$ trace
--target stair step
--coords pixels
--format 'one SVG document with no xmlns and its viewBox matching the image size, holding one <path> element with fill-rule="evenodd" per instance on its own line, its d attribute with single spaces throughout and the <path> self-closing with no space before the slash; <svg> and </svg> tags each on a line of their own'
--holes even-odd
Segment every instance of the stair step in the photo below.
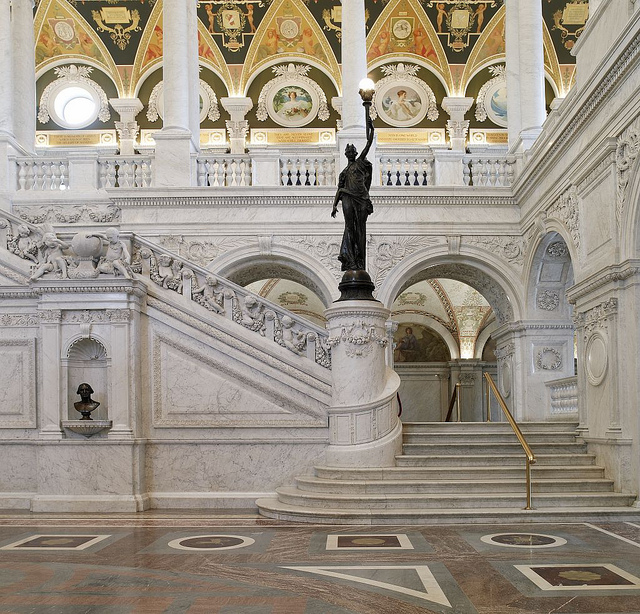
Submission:
<svg viewBox="0 0 640 614">
<path fill-rule="evenodd" d="M 403 467 L 410 466 L 438 466 L 442 467 L 457 466 L 524 466 L 525 462 L 524 452 L 517 454 L 505 454 L 500 456 L 488 454 L 433 455 L 417 454 L 396 456 L 396 464 Z M 563 454 L 536 454 L 537 465 L 593 465 L 595 461 L 595 454 Z"/>
<path fill-rule="evenodd" d="M 323 479 L 354 480 L 427 480 L 442 479 L 443 475 L 452 480 L 467 479 L 481 480 L 498 478 L 505 479 L 524 478 L 525 473 L 523 456 L 518 466 L 497 466 L 477 467 L 473 466 L 447 467 L 445 472 L 440 467 L 422 467 L 416 466 L 377 468 L 353 468 L 315 467 L 316 477 Z M 572 466 L 548 465 L 537 464 L 532 466 L 532 474 L 535 479 L 549 479 L 553 478 L 572 479 L 596 479 L 604 477 L 604 468 L 594 465 Z"/>
<path fill-rule="evenodd" d="M 490 454 L 498 455 L 522 452 L 522 447 L 518 441 L 511 443 L 451 443 L 427 444 L 403 444 L 403 452 L 408 455 L 435 455 Z M 535 455 L 542 454 L 571 453 L 577 454 L 586 452 L 586 444 L 572 443 L 539 443 L 531 447 Z"/>
<path fill-rule="evenodd" d="M 512 427 L 506 422 L 415 422 L 403 422 L 403 432 L 411 434 L 416 433 L 444 433 L 455 432 L 478 433 L 489 433 L 508 432 L 513 433 Z M 519 422 L 518 425 L 523 433 L 536 432 L 566 432 L 575 433 L 578 423 L 576 422 Z"/>
<path fill-rule="evenodd" d="M 503 493 L 522 494 L 526 487 L 524 478 L 514 479 L 474 480 L 469 479 L 451 480 L 447 474 L 446 479 L 434 480 L 349 480 L 323 479 L 312 476 L 303 476 L 296 479 L 296 486 L 300 491 L 319 493 L 350 494 L 454 494 L 459 495 L 489 493 L 494 494 Z M 606 492 L 613 492 L 613 480 L 601 479 L 585 479 L 578 482 L 569 479 L 559 480 L 550 479 L 544 480 L 533 478 L 532 483 L 532 493 Z"/>
<path fill-rule="evenodd" d="M 469 524 L 492 523 L 577 522 L 640 521 L 640 508 L 620 507 L 611 507 L 599 509 L 575 507 L 542 509 L 534 499 L 534 510 L 524 510 L 522 502 L 511 508 L 499 508 L 415 509 L 402 508 L 373 510 L 336 508 L 309 508 L 286 504 L 275 498 L 263 498 L 256 502 L 262 516 L 285 521 L 325 524 L 354 525 L 404 525 L 453 524 L 462 523 Z"/>
<path fill-rule="evenodd" d="M 525 497 L 525 493 L 471 494 L 464 495 L 452 494 L 395 494 L 391 495 L 377 494 L 360 494 L 362 495 L 306 492 L 293 487 L 284 487 L 277 490 L 278 499 L 285 504 L 307 507 L 361 509 L 368 509 L 374 512 L 381 509 L 391 509 L 472 508 L 476 507 L 495 508 L 516 508 L 521 505 Z M 618 493 L 542 493 L 535 496 L 535 504 L 542 508 L 573 507 L 614 507 L 629 506 L 635 499 L 634 495 Z"/>
<path fill-rule="evenodd" d="M 486 442 L 489 443 L 518 443 L 517 437 L 513 432 L 477 433 L 472 434 L 458 431 L 453 431 L 446 434 L 446 442 L 453 444 L 476 443 Z M 552 443 L 556 444 L 565 443 L 569 444 L 576 443 L 575 433 L 550 431 L 546 432 L 533 431 L 525 434 L 526 441 L 531 446 L 548 443 Z M 443 439 L 443 433 L 404 433 L 403 438 L 403 444 L 441 444 Z"/>
</svg>

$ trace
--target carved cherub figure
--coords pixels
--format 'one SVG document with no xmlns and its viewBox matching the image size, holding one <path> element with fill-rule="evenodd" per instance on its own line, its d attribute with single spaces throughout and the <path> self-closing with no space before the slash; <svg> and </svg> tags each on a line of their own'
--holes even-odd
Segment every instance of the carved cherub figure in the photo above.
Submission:
<svg viewBox="0 0 640 614">
<path fill-rule="evenodd" d="M 100 260 L 97 266 L 98 270 L 102 273 L 115 275 L 118 273 L 126 278 L 131 279 L 132 275 L 130 271 L 131 257 L 127 248 L 123 241 L 120 240 L 118 229 L 111 227 L 103 233 L 96 233 L 86 236 L 95 237 L 108 242 L 107 253 Z"/>
<path fill-rule="evenodd" d="M 43 246 L 44 260 L 36 269 L 30 278 L 33 281 L 41 277 L 48 272 L 59 271 L 64 279 L 68 279 L 67 268 L 67 263 L 62 250 L 69 248 L 69 244 L 57 238 L 54 232 L 45 232 L 43 236 Z"/>
<path fill-rule="evenodd" d="M 175 290 L 180 293 L 182 286 L 182 282 L 178 263 L 174 263 L 172 257 L 166 254 L 161 254 L 158 258 L 158 279 L 157 281 L 162 287 Z"/>
<path fill-rule="evenodd" d="M 241 324 L 247 328 L 259 332 L 263 337 L 265 333 L 263 305 L 258 302 L 256 298 L 251 295 L 247 295 L 244 299 L 242 309 L 242 313 Z"/>
<path fill-rule="evenodd" d="M 18 253 L 20 256 L 30 260 L 36 264 L 38 261 L 38 245 L 36 240 L 32 236 L 31 230 L 27 225 L 22 224 L 17 227 L 17 238 L 16 245 Z"/>
<path fill-rule="evenodd" d="M 220 305 L 223 299 L 223 291 L 218 288 L 218 283 L 217 279 L 208 274 L 203 285 L 192 290 L 193 296 L 200 294 L 201 296 L 199 302 L 209 309 L 219 314 L 224 314 L 224 310 Z"/>
<path fill-rule="evenodd" d="M 282 325 L 282 332 L 284 345 L 291 351 L 299 355 L 303 355 L 306 344 L 306 334 L 301 331 L 297 331 L 293 329 L 294 322 L 290 316 L 284 315 L 281 321 Z"/>
</svg>

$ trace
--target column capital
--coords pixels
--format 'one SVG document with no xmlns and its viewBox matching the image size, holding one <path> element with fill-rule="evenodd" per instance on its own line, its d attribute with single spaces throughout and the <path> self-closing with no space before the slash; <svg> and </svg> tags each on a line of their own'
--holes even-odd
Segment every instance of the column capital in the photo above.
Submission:
<svg viewBox="0 0 640 614">
<path fill-rule="evenodd" d="M 139 98 L 115 98 L 109 99 L 109 103 L 120 116 L 122 121 L 133 121 L 136 115 L 145 108 Z"/>
<path fill-rule="evenodd" d="M 253 102 L 251 98 L 245 97 L 223 97 L 219 99 L 222 106 L 231 116 L 231 121 L 236 122 L 244 120 L 245 116 L 253 107 Z"/>
<path fill-rule="evenodd" d="M 475 100 L 473 97 L 446 97 L 442 99 L 441 106 L 449 115 L 453 120 L 459 121 L 463 119 L 465 114 L 472 106 Z"/>
</svg>

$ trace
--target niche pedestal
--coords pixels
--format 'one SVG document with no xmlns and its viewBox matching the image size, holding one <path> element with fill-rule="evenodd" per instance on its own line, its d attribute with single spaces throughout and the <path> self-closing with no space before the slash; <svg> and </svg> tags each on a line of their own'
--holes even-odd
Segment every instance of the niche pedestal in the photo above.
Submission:
<svg viewBox="0 0 640 614">
<path fill-rule="evenodd" d="M 329 411 L 329 444 L 325 460 L 329 466 L 379 467 L 395 465 L 395 455 L 400 454 L 402 429 L 398 415 L 397 396 L 400 380 L 396 373 L 385 364 L 385 352 L 388 341 L 385 324 L 391 312 L 376 301 L 347 300 L 336 303 L 324 312 L 328 322 L 329 338 L 328 342 L 332 349 L 332 402 Z"/>
</svg>

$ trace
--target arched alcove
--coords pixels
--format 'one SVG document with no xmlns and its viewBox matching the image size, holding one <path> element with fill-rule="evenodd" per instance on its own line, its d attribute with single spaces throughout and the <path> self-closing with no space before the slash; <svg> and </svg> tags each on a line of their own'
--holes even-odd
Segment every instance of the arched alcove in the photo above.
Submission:
<svg viewBox="0 0 640 614">
<path fill-rule="evenodd" d="M 99 340 L 95 338 L 84 337 L 75 340 L 69 346 L 62 362 L 63 372 L 66 371 L 68 419 L 73 420 L 80 419 L 80 414 L 74 409 L 74 403 L 80 400 L 77 391 L 79 384 L 88 383 L 94 391 L 92 397 L 94 401 L 98 401 L 100 405 L 92 414 L 92 419 L 107 420 L 109 412 L 109 371 L 110 361 L 105 345 Z"/>
</svg>

